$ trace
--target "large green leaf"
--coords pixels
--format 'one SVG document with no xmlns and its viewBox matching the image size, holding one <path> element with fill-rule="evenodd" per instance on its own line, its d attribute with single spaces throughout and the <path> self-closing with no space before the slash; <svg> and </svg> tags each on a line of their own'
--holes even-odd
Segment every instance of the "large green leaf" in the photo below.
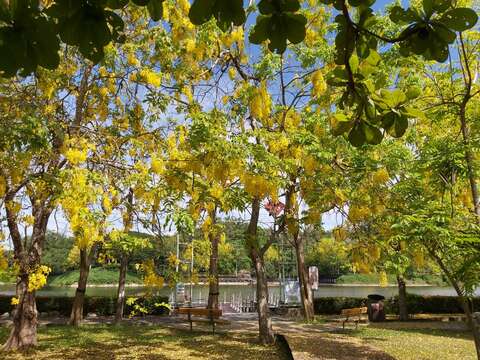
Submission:
<svg viewBox="0 0 480 360">
<path fill-rule="evenodd" d="M 365 144 L 366 140 L 366 136 L 363 127 L 360 123 L 357 123 L 350 132 L 348 138 L 349 142 L 355 147 L 359 147 Z"/>
<path fill-rule="evenodd" d="M 243 7 L 243 0 L 195 0 L 190 9 L 189 14 L 190 21 L 196 25 L 200 25 L 208 21 L 213 16 L 217 21 L 218 26 L 224 31 L 228 30 L 232 23 L 238 26 L 242 25 L 246 20 L 245 11 Z"/>
<path fill-rule="evenodd" d="M 158 21 L 162 18 L 163 12 L 163 4 L 164 0 L 150 0 L 150 1 L 147 6 L 150 16 L 154 21 Z"/>
<path fill-rule="evenodd" d="M 189 17 L 191 22 L 196 25 L 200 25 L 208 21 L 211 17 L 213 13 L 213 9 L 215 5 L 215 1 L 209 0 L 195 0 L 192 5 L 189 11 Z"/>
<path fill-rule="evenodd" d="M 448 11 L 444 13 L 439 21 L 449 28 L 459 32 L 464 31 L 470 29 L 474 27 L 478 20 L 478 16 L 476 12 L 472 9 L 468 8 L 457 8 Z"/>
</svg>

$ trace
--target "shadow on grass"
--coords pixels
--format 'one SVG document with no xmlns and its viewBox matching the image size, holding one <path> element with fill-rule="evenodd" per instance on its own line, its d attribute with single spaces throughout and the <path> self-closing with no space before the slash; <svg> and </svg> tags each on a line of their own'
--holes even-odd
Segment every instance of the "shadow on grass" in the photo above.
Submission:
<svg viewBox="0 0 480 360">
<path fill-rule="evenodd" d="M 267 347 L 259 345 L 255 334 L 236 334 L 232 336 L 228 334 L 212 335 L 203 332 L 191 331 L 184 331 L 165 327 L 126 325 L 119 326 L 97 325 L 85 325 L 78 328 L 66 326 L 39 327 L 39 346 L 28 353 L 23 354 L 12 352 L 0 357 L 6 359 L 129 359 L 133 358 L 166 360 L 177 359 L 223 359 L 227 360 L 246 359 L 258 359 L 281 360 L 287 359 L 283 348 L 278 345 Z M 9 331 L 5 328 L 0 328 L 0 341 L 4 342 L 7 338 Z"/>
</svg>

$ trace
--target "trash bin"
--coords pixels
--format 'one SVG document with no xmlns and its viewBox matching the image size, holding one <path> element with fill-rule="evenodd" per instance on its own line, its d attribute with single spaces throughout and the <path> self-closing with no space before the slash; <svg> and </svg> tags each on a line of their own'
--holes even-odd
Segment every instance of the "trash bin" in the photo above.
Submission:
<svg viewBox="0 0 480 360">
<path fill-rule="evenodd" d="M 384 304 L 383 300 L 386 298 L 384 296 L 376 294 L 370 294 L 372 295 L 368 295 L 367 305 L 368 313 L 368 318 L 370 322 L 381 322 L 385 321 L 385 315 Z"/>
</svg>

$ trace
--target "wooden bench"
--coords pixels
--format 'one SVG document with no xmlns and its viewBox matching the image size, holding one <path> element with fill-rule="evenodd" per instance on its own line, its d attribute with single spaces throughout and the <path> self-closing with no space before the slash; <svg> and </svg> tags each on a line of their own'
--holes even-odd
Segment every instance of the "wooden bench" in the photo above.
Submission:
<svg viewBox="0 0 480 360">
<path fill-rule="evenodd" d="M 203 322 L 208 321 L 212 326 L 212 331 L 215 335 L 215 327 L 216 323 L 224 324 L 229 322 L 219 319 L 222 315 L 222 310 L 218 309 L 196 308 L 187 307 L 185 308 L 178 308 L 176 311 L 177 314 L 182 315 L 187 315 L 187 319 L 190 324 L 190 330 L 192 331 L 193 326 L 193 322 Z M 191 317 L 205 317 L 208 319 L 195 319 Z"/>
<path fill-rule="evenodd" d="M 361 319 L 361 315 L 366 313 L 367 315 L 368 311 L 367 307 L 359 307 L 361 308 L 356 308 L 344 309 L 341 311 L 341 315 L 346 317 L 346 318 L 343 322 L 343 328 L 345 328 L 345 323 L 349 321 L 352 317 L 358 316 L 358 319 L 352 319 L 351 321 L 355 322 L 356 328 L 357 330 L 358 326 L 358 323 Z"/>
</svg>

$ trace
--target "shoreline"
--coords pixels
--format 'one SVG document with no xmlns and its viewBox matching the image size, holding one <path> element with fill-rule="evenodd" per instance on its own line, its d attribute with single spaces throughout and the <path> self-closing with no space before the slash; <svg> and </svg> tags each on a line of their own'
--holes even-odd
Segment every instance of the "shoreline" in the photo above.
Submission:
<svg viewBox="0 0 480 360">
<path fill-rule="evenodd" d="M 338 287 L 367 287 L 390 288 L 395 288 L 398 286 L 395 284 L 389 284 L 386 286 L 381 286 L 377 283 L 369 284 L 360 283 L 342 284 L 323 284 L 319 284 L 319 288 Z M 256 281 L 247 282 L 243 281 L 237 282 L 219 282 L 219 286 L 252 286 L 256 284 Z M 114 288 L 118 287 L 118 284 L 87 284 L 87 288 Z M 407 287 L 429 287 L 446 288 L 450 288 L 450 286 L 435 285 L 429 284 L 410 284 L 406 283 Z M 51 285 L 47 283 L 45 287 L 56 288 L 76 288 L 78 284 L 64 285 Z M 140 288 L 146 286 L 143 284 L 138 284 L 134 283 L 132 284 L 125 284 L 125 288 Z M 277 280 L 272 282 L 268 282 L 268 287 L 275 287 L 281 285 Z M 200 282 L 192 285 L 196 286 L 208 286 L 208 282 Z M 0 286 L 15 286 L 15 283 L 8 283 L 0 282 Z M 187 287 L 191 285 L 190 283 L 183 283 L 184 286 Z M 168 288 L 168 285 L 164 285 L 163 288 Z"/>
</svg>

